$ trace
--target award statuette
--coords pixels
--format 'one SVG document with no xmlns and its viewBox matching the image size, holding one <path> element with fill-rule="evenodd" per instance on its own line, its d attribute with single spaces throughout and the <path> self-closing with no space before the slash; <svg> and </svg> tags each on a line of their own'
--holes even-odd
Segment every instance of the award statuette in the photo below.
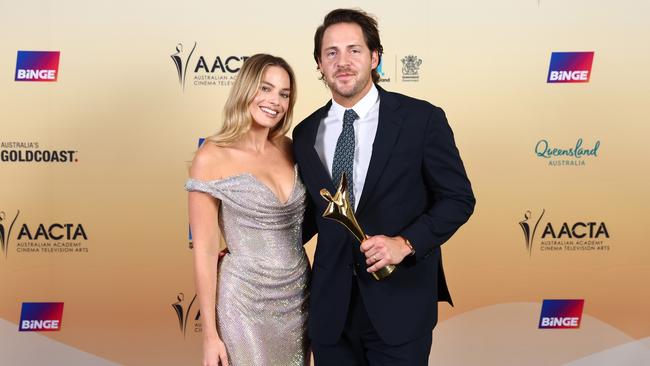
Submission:
<svg viewBox="0 0 650 366">
<path fill-rule="evenodd" d="M 347 188 L 347 179 L 345 173 L 343 173 L 336 194 L 332 197 L 329 191 L 323 188 L 320 191 L 321 196 L 329 203 L 322 216 L 326 218 L 334 220 L 340 223 L 345 227 L 357 238 L 360 243 L 367 239 L 367 235 L 363 231 L 357 221 L 349 200 L 349 194 Z M 371 273 L 376 280 L 380 280 L 390 276 L 397 266 L 389 264 L 375 272 Z"/>
</svg>

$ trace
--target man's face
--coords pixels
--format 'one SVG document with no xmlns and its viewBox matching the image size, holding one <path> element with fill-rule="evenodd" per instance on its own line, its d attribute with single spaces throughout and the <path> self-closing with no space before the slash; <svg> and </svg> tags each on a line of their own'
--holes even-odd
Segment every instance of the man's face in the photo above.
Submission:
<svg viewBox="0 0 650 366">
<path fill-rule="evenodd" d="M 327 28 L 324 32 L 319 65 L 320 70 L 323 74 L 335 100 L 346 107 L 350 107 L 365 95 L 372 85 L 371 71 L 378 66 L 378 55 L 376 51 L 371 52 L 366 44 L 361 27 L 354 23 L 338 23 Z"/>
</svg>

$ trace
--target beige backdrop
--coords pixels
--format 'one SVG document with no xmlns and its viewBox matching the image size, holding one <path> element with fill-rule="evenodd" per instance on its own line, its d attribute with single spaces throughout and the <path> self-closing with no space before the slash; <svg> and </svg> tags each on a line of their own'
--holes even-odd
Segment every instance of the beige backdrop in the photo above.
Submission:
<svg viewBox="0 0 650 366">
<path fill-rule="evenodd" d="M 201 336 L 195 327 L 196 304 L 189 306 L 194 295 L 184 185 L 188 164 L 200 138 L 216 132 L 232 72 L 193 72 L 201 55 L 210 68 L 215 60 L 267 52 L 285 57 L 295 68 L 299 85 L 295 124 L 327 101 L 330 93 L 318 79 L 312 55 L 313 32 L 329 9 L 356 5 L 378 16 L 384 48 L 384 88 L 427 100 L 445 109 L 478 200 L 474 216 L 443 248 L 447 278 L 457 307 L 442 306 L 431 355 L 431 365 L 544 365 L 643 364 L 650 361 L 650 318 L 648 226 L 650 189 L 647 146 L 650 73 L 650 5 L 644 1 L 566 1 L 552 0 L 441 1 L 275 2 L 247 1 L 17 1 L 0 0 L 0 89 L 2 150 L 28 150 L 12 143 L 37 143 L 40 150 L 75 150 L 77 163 L 0 162 L 0 209 L 5 227 L 18 214 L 8 248 L 0 258 L 0 365 L 54 364 L 199 365 Z M 20 224 L 35 227 L 42 223 L 82 224 L 89 239 L 72 241 L 84 249 L 77 252 L 19 252 L 16 237 Z M 604 222 L 609 234 L 592 250 L 550 251 L 539 236 L 548 222 L 557 230 L 565 223 Z M 595 51 L 590 83 L 546 84 L 551 52 Z M 61 51 L 58 82 L 14 82 L 17 50 Z M 61 331 L 45 333 L 17 332 L 22 302 L 65 302 Z M 585 299 L 581 329 L 537 329 L 543 299 Z M 600 141 L 597 157 L 546 159 L 535 156 L 535 145 L 544 138 L 554 147 L 569 148 L 580 138 L 590 148 Z M 520 224 L 529 209 L 532 225 L 545 210 L 529 254 Z M 172 58 L 179 42 L 184 48 L 178 55 L 184 63 L 196 41 L 182 90 Z M 410 54 L 421 60 L 416 81 L 403 81 L 402 60 Z M 173 304 L 188 317 L 186 331 L 182 332 Z M 217 85 L 196 85 L 196 79 L 211 75 Z M 557 165 L 567 159 L 584 165 Z M 237 68 L 237 58 L 227 65 Z"/>
</svg>

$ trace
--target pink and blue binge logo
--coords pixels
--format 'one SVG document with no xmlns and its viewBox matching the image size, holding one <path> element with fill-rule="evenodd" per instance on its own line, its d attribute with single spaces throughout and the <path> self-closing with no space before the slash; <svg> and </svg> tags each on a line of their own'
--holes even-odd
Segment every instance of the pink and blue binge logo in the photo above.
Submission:
<svg viewBox="0 0 650 366">
<path fill-rule="evenodd" d="M 584 83 L 589 82 L 594 54 L 593 50 L 592 52 L 552 52 L 547 80 L 547 83 Z"/>
<path fill-rule="evenodd" d="M 579 328 L 581 321 L 583 311 L 584 301 L 583 299 L 579 299 L 575 300 L 544 300 L 542 306 L 540 319 L 538 329 L 564 329 Z"/>
<path fill-rule="evenodd" d="M 62 302 L 47 302 L 43 303 L 31 302 L 25 302 L 22 304 L 21 317 L 19 327 L 19 331 L 59 331 L 61 327 L 62 316 L 64 303 Z"/>
<path fill-rule="evenodd" d="M 15 76 L 15 81 L 57 82 L 59 64 L 60 52 L 58 51 L 18 51 L 17 58 Z"/>
</svg>

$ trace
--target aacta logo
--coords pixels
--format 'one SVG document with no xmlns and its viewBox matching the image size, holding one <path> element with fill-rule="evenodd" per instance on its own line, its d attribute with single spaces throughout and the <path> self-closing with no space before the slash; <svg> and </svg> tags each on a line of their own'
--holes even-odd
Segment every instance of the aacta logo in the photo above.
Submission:
<svg viewBox="0 0 650 366">
<path fill-rule="evenodd" d="M 66 222 L 53 222 L 33 224 L 24 222 L 23 216 L 20 210 L 7 210 L 0 207 L 0 248 L 5 259 L 7 258 L 9 252 L 21 254 L 46 253 L 51 254 L 77 254 L 88 253 L 89 249 L 87 246 L 88 236 L 86 229 L 81 223 Z"/>
<path fill-rule="evenodd" d="M 531 221 L 531 211 L 527 210 L 524 215 L 524 220 L 520 221 L 519 224 L 524 234 L 525 240 L 525 248 L 531 257 L 532 253 L 533 240 L 539 224 L 545 212 L 544 208 L 534 224 L 534 226 L 531 226 L 532 222 Z"/>
<path fill-rule="evenodd" d="M 193 319 L 194 325 L 194 332 L 201 332 L 200 314 L 200 310 L 198 309 L 193 310 L 193 306 L 197 298 L 196 293 L 188 304 L 185 304 L 185 297 L 183 293 L 179 293 L 177 296 L 177 302 L 173 303 L 172 307 L 176 313 L 180 330 L 183 334 L 184 338 L 185 337 L 190 318 L 191 319 Z M 190 314 L 194 314 L 194 316 L 190 317 Z"/>
<path fill-rule="evenodd" d="M 608 238 L 610 237 L 604 222 L 576 222 L 571 225 L 565 221 L 560 228 L 554 228 L 550 221 L 546 226 L 542 234 L 542 239 L 549 237 L 554 239 L 571 238 L 583 238 L 587 237 L 593 239 L 603 237 Z"/>
<path fill-rule="evenodd" d="M 38 302 L 26 302 L 22 304 L 21 317 L 19 327 L 19 331 L 59 331 L 61 327 L 62 316 L 64 303 L 62 302 L 46 302 L 42 303 Z"/>
<path fill-rule="evenodd" d="M 610 247 L 607 241 L 610 237 L 609 231 L 605 222 L 599 221 L 586 221 L 554 223 L 549 221 L 545 224 L 540 224 L 546 212 L 544 208 L 537 214 L 533 214 L 529 209 L 524 214 L 524 219 L 519 221 L 519 225 L 524 235 L 524 240 L 525 248 L 530 258 L 534 247 L 538 247 L 540 251 L 558 251 L 573 252 L 580 251 L 584 252 L 595 251 L 609 251 Z"/>
<path fill-rule="evenodd" d="M 17 60 L 15 74 L 15 81 L 51 82 L 56 82 L 58 77 L 60 51 L 17 51 Z"/>
<path fill-rule="evenodd" d="M 4 211 L 0 211 L 0 248 L 6 259 L 9 250 L 10 244 L 11 234 L 14 226 L 17 219 L 21 212 L 18 209 L 15 214 L 10 218 Z"/>
<path fill-rule="evenodd" d="M 234 81 L 236 74 L 240 71 L 241 67 L 248 56 L 239 56 L 231 55 L 227 56 L 219 55 L 213 58 L 207 58 L 200 54 L 195 63 L 191 60 L 196 49 L 197 41 L 193 45 L 189 50 L 185 48 L 182 43 L 178 43 L 175 49 L 177 51 L 170 55 L 175 66 L 178 75 L 179 83 L 184 91 L 190 65 L 195 65 L 189 70 L 193 70 L 193 85 L 198 86 L 230 86 Z"/>
<path fill-rule="evenodd" d="M 187 73 L 187 69 L 189 62 L 196 47 L 196 41 L 191 49 L 188 53 L 184 60 L 181 56 L 184 52 L 182 43 L 177 44 L 176 48 L 176 52 L 170 56 L 172 59 L 176 67 L 180 84 L 184 91 Z"/>
<path fill-rule="evenodd" d="M 592 52 L 552 52 L 547 80 L 547 83 L 584 83 L 589 82 L 594 54 L 593 50 Z"/>
<path fill-rule="evenodd" d="M 580 327 L 581 320 L 583 312 L 584 302 L 583 298 L 576 300 L 544 300 L 542 306 L 540 319 L 538 327 L 540 329 L 575 329 Z"/>
<path fill-rule="evenodd" d="M 76 240 L 80 239 L 87 240 L 88 238 L 82 224 L 77 224 L 67 223 L 63 224 L 59 223 L 54 223 L 47 226 L 40 223 L 36 229 L 31 229 L 27 224 L 23 224 L 18 234 L 17 240 L 63 240 Z"/>
</svg>

